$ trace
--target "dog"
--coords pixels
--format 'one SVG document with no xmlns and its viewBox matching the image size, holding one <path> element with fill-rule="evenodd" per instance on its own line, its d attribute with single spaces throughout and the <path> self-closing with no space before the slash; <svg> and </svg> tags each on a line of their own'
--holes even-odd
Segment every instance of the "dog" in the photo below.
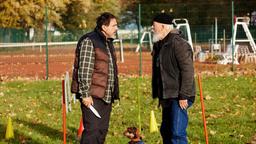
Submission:
<svg viewBox="0 0 256 144">
<path fill-rule="evenodd" d="M 130 144 L 144 144 L 144 142 L 142 140 L 142 136 L 140 134 L 139 130 L 135 127 L 128 127 L 124 132 L 123 134 L 125 134 L 123 135 L 130 139 L 131 140 L 127 143 Z"/>
</svg>

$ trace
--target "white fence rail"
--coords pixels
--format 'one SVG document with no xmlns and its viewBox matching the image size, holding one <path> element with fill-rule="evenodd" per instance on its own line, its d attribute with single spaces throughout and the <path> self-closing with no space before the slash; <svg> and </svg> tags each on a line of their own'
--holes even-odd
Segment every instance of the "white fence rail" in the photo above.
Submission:
<svg viewBox="0 0 256 144">
<path fill-rule="evenodd" d="M 42 47 L 46 45 L 46 43 L 44 42 L 41 42 L 37 43 L 0 43 L 0 49 L 3 48 L 8 48 L 23 47 L 27 47 L 40 48 L 40 51 L 42 51 Z M 70 42 L 50 42 L 49 41 L 48 46 L 55 46 L 62 45 L 60 46 L 69 45 L 76 45 L 77 43 L 77 41 L 72 41 Z M 124 62 L 123 46 L 123 42 L 122 39 L 116 39 L 112 42 L 117 43 L 121 44 L 120 45 L 120 61 L 123 62 Z"/>
<path fill-rule="evenodd" d="M 44 42 L 40 42 L 38 43 L 0 43 L 0 48 L 16 47 L 39 47 L 39 48 L 46 45 L 46 43 Z M 75 45 L 78 43 L 75 41 L 73 42 L 49 42 L 48 45 L 49 46 L 66 45 Z"/>
</svg>

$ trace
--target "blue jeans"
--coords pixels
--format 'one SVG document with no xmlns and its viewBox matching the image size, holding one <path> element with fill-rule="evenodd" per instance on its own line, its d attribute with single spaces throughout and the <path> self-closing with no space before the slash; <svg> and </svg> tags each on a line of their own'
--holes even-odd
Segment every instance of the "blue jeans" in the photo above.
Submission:
<svg viewBox="0 0 256 144">
<path fill-rule="evenodd" d="M 179 101 L 176 99 L 174 99 L 169 102 L 168 106 L 163 106 L 162 117 L 162 122 L 160 130 L 162 138 L 163 138 L 163 144 L 186 144 L 188 143 L 186 129 L 188 125 L 188 118 L 187 109 L 185 110 L 181 109 L 179 105 Z M 192 101 L 188 101 L 189 108 L 192 105 Z"/>
</svg>

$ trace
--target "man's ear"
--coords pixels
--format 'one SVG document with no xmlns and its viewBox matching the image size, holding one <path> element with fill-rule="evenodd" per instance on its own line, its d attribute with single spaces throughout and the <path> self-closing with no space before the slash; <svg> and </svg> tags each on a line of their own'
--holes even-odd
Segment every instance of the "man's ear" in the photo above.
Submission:
<svg viewBox="0 0 256 144">
<path fill-rule="evenodd" d="M 106 26 L 104 25 L 102 25 L 102 30 L 105 31 L 106 31 Z"/>
<path fill-rule="evenodd" d="M 164 29 L 165 27 L 165 25 L 163 24 L 161 24 L 161 28 Z"/>
</svg>

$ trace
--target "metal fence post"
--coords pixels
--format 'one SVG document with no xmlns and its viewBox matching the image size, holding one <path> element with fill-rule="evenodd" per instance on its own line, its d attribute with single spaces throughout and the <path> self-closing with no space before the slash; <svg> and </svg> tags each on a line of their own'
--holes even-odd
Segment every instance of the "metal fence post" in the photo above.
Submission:
<svg viewBox="0 0 256 144">
<path fill-rule="evenodd" d="M 48 69 L 49 71 L 48 66 L 48 8 L 46 5 L 45 10 L 45 40 L 46 46 L 45 44 L 46 48 L 46 80 L 48 80 Z"/>
</svg>

